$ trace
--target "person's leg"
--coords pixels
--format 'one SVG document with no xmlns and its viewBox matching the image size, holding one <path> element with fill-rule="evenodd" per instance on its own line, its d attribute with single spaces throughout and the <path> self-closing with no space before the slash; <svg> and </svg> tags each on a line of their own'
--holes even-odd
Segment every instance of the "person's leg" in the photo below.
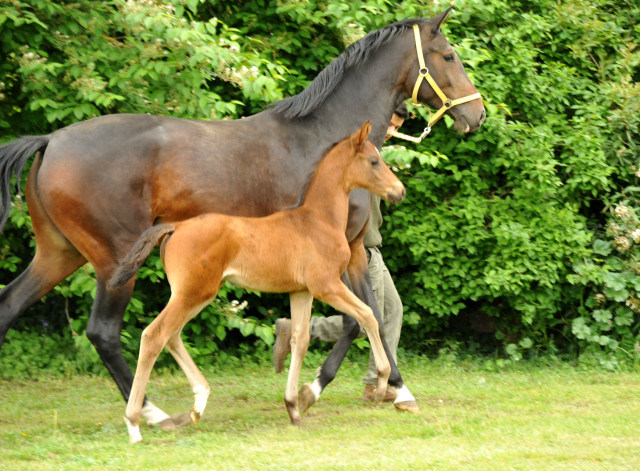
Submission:
<svg viewBox="0 0 640 471">
<path fill-rule="evenodd" d="M 310 340 L 319 340 L 334 343 L 340 338 L 343 330 L 343 315 L 334 315 L 329 317 L 319 316 L 312 316 L 310 322 Z M 273 354 L 274 358 L 274 368 L 277 373 L 283 370 L 286 357 L 290 354 L 291 350 L 290 344 L 291 336 L 291 321 L 287 318 L 279 318 L 276 322 L 276 338 L 274 344 Z M 362 327 L 359 337 L 366 338 L 366 333 Z"/>
<path fill-rule="evenodd" d="M 378 249 L 368 249 L 371 254 L 371 258 L 369 262 L 369 270 L 374 294 L 382 315 L 383 331 L 393 359 L 397 362 L 397 348 L 401 332 L 403 311 L 401 300 L 398 294 L 390 274 Z M 364 379 L 365 385 L 376 387 L 377 373 L 373 359 L 370 354 L 369 369 Z M 367 399 L 367 391 L 372 388 L 365 388 L 365 393 L 364 398 Z"/>
<path fill-rule="evenodd" d="M 311 340 L 322 340 L 320 341 L 335 343 L 341 336 L 343 329 L 343 315 L 334 315 L 329 317 L 319 316 L 312 316 L 310 324 L 310 336 Z"/>
</svg>

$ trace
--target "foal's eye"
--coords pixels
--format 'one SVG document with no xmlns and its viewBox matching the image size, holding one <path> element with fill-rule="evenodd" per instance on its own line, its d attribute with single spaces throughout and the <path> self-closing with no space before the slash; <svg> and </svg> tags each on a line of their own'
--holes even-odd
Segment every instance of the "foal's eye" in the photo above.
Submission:
<svg viewBox="0 0 640 471">
<path fill-rule="evenodd" d="M 371 156 L 369 159 L 372 166 L 376 166 L 379 165 L 379 159 L 375 156 Z"/>
<path fill-rule="evenodd" d="M 454 62 L 455 60 L 455 55 L 453 54 L 448 54 L 444 56 L 445 61 L 450 62 Z"/>
</svg>

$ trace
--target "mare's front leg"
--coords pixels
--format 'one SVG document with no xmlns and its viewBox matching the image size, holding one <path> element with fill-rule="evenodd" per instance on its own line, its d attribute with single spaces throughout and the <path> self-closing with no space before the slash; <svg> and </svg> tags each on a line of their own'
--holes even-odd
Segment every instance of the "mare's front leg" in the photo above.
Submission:
<svg viewBox="0 0 640 471">
<path fill-rule="evenodd" d="M 292 355 L 285 394 L 285 402 L 289 416 L 293 425 L 301 425 L 301 419 L 298 407 L 298 387 L 300 372 L 305 354 L 307 350 L 309 341 L 309 326 L 313 296 L 307 291 L 290 293 L 291 325 L 292 330 L 291 335 L 291 355 Z"/>
</svg>

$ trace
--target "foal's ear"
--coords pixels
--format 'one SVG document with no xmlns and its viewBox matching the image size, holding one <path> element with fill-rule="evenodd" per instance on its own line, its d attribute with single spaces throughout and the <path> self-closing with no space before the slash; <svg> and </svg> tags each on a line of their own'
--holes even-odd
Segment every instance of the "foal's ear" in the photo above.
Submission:
<svg viewBox="0 0 640 471">
<path fill-rule="evenodd" d="M 432 31 L 433 35 L 440 33 L 441 27 L 447 17 L 453 8 L 454 7 L 450 7 L 450 8 L 431 19 L 430 22 L 432 27 Z"/>
<path fill-rule="evenodd" d="M 362 126 L 360 130 L 353 135 L 353 141 L 357 150 L 362 149 L 370 133 L 371 129 L 371 121 L 366 121 Z"/>
</svg>

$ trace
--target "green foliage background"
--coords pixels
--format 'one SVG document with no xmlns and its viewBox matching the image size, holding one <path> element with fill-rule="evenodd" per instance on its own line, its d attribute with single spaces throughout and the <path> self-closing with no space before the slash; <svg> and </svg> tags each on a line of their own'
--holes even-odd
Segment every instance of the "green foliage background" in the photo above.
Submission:
<svg viewBox="0 0 640 471">
<path fill-rule="evenodd" d="M 430 353 L 456 345 L 492 355 L 502 363 L 543 354 L 575 359 L 610 369 L 637 365 L 640 348 L 639 171 L 640 77 L 640 5 L 627 0 L 553 1 L 459 0 L 444 29 L 485 101 L 489 117 L 479 132 L 467 137 L 455 134 L 448 119 L 438 124 L 422 145 L 392 146 L 386 153 L 408 188 L 408 199 L 399 206 L 386 209 L 383 251 L 405 305 L 405 325 L 400 345 L 408 352 Z M 337 55 L 367 32 L 407 17 L 432 16 L 449 6 L 426 1 L 309 1 L 297 0 L 222 2 L 211 0 L 120 0 L 104 1 L 0 0 L 0 141 L 26 134 L 43 134 L 78 121 L 109 113 L 152 113 L 199 119 L 232 119 L 256 113 L 274 101 L 299 92 Z M 45 367 L 61 370 L 103 371 L 94 351 L 83 335 L 95 290 L 90 266 L 85 266 L 24 314 L 10 333 L 0 356 L 0 376 L 30 375 Z M 203 364 L 212 358 L 266 352 L 273 339 L 273 321 L 287 310 L 282 297 L 263 296 L 228 288 L 217 302 L 190 323 L 184 333 L 193 354 Z M 126 315 L 122 339 L 128 359 L 134 363 L 140 332 L 162 307 L 169 294 L 156 253 L 146 263 Z M 18 197 L 0 241 L 0 283 L 8 283 L 29 264 L 34 248 L 26 209 Z M 414 106 L 404 131 L 420 133 L 429 110 Z"/>
</svg>

